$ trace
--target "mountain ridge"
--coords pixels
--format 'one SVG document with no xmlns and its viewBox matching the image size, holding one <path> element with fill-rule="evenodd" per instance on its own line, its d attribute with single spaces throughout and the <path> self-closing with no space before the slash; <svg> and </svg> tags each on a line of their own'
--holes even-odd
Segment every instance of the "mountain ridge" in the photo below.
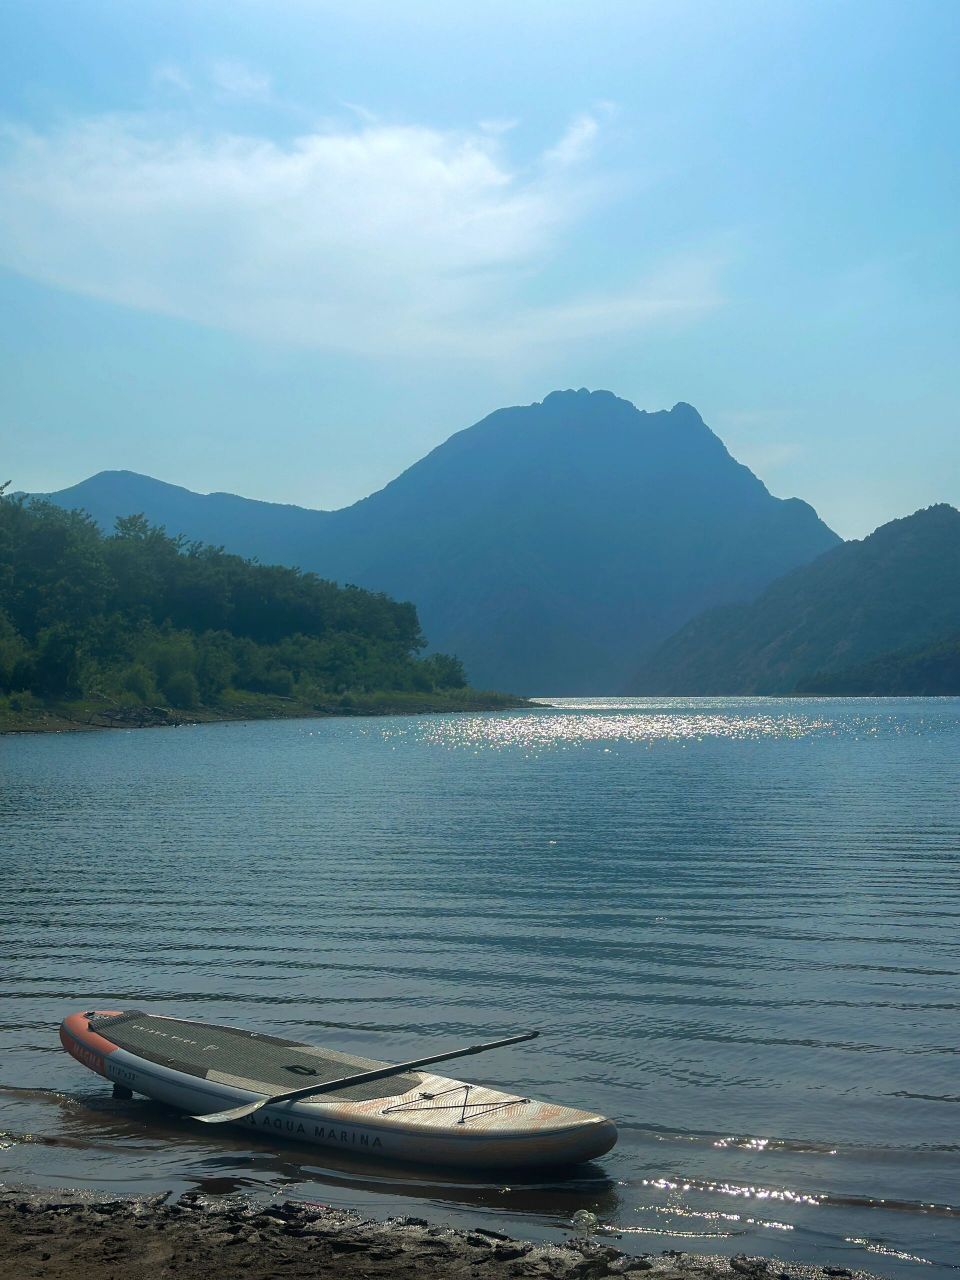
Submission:
<svg viewBox="0 0 960 1280">
<path fill-rule="evenodd" d="M 781 694 L 814 688 L 839 690 L 846 672 L 855 681 L 868 677 L 862 668 L 927 651 L 960 630 L 960 510 L 940 502 L 879 527 L 864 539 L 842 543 L 770 584 L 753 601 L 739 607 L 725 606 L 698 615 L 673 634 L 641 665 L 631 687 L 634 693 L 670 695 Z"/>
<path fill-rule="evenodd" d="M 162 509 L 167 517 L 160 522 L 172 533 L 185 533 L 190 540 L 218 546 L 222 540 L 212 535 L 219 530 L 224 512 L 239 514 L 254 527 L 246 531 L 237 528 L 229 549 L 240 555 L 258 555 L 263 529 L 273 527 L 277 512 L 294 522 L 289 536 L 279 539 L 270 557 L 280 563 L 288 563 L 288 552 L 301 545 L 298 539 L 314 532 L 316 519 L 330 514 L 321 510 L 245 497 L 223 491 L 199 493 L 183 486 L 125 469 L 100 471 L 60 492 L 33 495 L 61 506 L 82 508 L 90 513 L 104 532 L 110 532 L 117 516 Z M 178 513 L 187 527 L 177 525 Z M 124 510 L 116 510 L 118 503 L 124 504 Z"/>
<path fill-rule="evenodd" d="M 896 696 L 929 697 L 956 696 L 960 693 L 960 632 L 917 649 L 903 649 L 883 654 L 867 662 L 828 673 L 816 673 L 801 680 L 797 689 L 797 693 L 824 696 Z"/>
<path fill-rule="evenodd" d="M 608 391 L 554 391 L 541 402 L 498 409 L 440 444 L 375 493 L 333 512 L 180 489 L 148 490 L 112 472 L 47 497 L 60 505 L 84 505 L 102 525 L 117 515 L 125 492 L 144 497 L 144 515 L 173 532 L 266 561 L 274 560 L 414 602 L 433 645 L 462 657 L 473 682 L 530 693 L 605 693 L 625 687 L 641 657 L 689 618 L 710 605 L 749 599 L 774 578 L 840 541 L 806 502 L 773 497 L 759 478 L 734 458 L 693 407 L 680 400 L 671 410 L 645 411 Z"/>
</svg>

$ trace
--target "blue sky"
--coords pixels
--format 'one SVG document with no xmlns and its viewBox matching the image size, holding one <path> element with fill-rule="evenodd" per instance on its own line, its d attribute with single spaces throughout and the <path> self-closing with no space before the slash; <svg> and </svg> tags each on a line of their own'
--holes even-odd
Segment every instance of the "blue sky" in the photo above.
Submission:
<svg viewBox="0 0 960 1280">
<path fill-rule="evenodd" d="M 957 65 L 960 7 L 949 0 L 641 0 L 451 3 L 297 0 L 5 0 L 0 13 L 0 465 L 20 489 L 60 488 L 103 468 L 127 467 L 195 488 L 326 507 L 342 506 L 379 487 L 441 440 L 501 405 L 536 401 L 557 386 L 606 387 L 650 410 L 688 400 L 777 495 L 805 497 L 845 537 L 939 500 L 960 503 L 960 416 L 957 409 L 958 284 Z"/>
</svg>

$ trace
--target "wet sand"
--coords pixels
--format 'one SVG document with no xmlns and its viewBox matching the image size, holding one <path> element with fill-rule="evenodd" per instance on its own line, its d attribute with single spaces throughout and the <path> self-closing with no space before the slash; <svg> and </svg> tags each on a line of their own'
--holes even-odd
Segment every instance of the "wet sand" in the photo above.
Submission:
<svg viewBox="0 0 960 1280">
<path fill-rule="evenodd" d="M 39 1280 L 153 1280 L 175 1276 L 179 1280 L 273 1280 L 277 1277 L 317 1280 L 450 1280 L 534 1277 L 543 1280 L 598 1280 L 610 1276 L 648 1277 L 652 1280 L 874 1280 L 867 1272 L 740 1256 L 732 1259 L 681 1253 L 626 1254 L 604 1236 L 549 1245 L 520 1241 L 486 1230 L 465 1231 L 433 1226 L 421 1219 L 406 1217 L 380 1222 L 319 1204 L 288 1201 L 267 1205 L 237 1198 L 216 1199 L 189 1192 L 173 1203 L 165 1197 L 106 1197 L 78 1191 L 38 1191 L 20 1187 L 0 1189 L 0 1276 Z"/>
</svg>

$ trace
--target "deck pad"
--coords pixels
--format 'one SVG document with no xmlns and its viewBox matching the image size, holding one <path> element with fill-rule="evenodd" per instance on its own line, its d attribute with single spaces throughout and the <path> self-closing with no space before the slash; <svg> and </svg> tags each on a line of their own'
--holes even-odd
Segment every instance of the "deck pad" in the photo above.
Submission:
<svg viewBox="0 0 960 1280">
<path fill-rule="evenodd" d="M 325 1083 L 349 1075 L 389 1067 L 388 1063 L 234 1028 L 163 1017 L 136 1010 L 89 1020 L 89 1028 L 113 1044 L 142 1058 L 200 1078 L 239 1085 L 268 1093 Z M 367 1101 L 400 1096 L 416 1088 L 423 1080 L 422 1074 L 408 1073 L 332 1091 L 320 1096 L 325 1100 Z"/>
</svg>

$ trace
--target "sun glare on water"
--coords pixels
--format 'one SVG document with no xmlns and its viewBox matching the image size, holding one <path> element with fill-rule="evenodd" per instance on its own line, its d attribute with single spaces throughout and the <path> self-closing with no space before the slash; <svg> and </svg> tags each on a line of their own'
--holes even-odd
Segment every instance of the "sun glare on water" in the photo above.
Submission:
<svg viewBox="0 0 960 1280">
<path fill-rule="evenodd" d="M 628 745 L 653 747 L 657 744 L 691 745 L 711 740 L 748 741 L 834 737 L 857 738 L 902 731 L 894 716 L 878 714 L 831 713 L 823 704 L 786 699 L 768 704 L 703 699 L 698 705 L 691 700 L 651 700 L 643 705 L 634 700 L 580 700 L 558 700 L 540 711 L 441 717 L 391 724 L 380 729 L 385 740 L 408 741 L 476 752 L 510 750 L 534 753 L 570 748 L 598 747 L 609 752 Z"/>
</svg>

